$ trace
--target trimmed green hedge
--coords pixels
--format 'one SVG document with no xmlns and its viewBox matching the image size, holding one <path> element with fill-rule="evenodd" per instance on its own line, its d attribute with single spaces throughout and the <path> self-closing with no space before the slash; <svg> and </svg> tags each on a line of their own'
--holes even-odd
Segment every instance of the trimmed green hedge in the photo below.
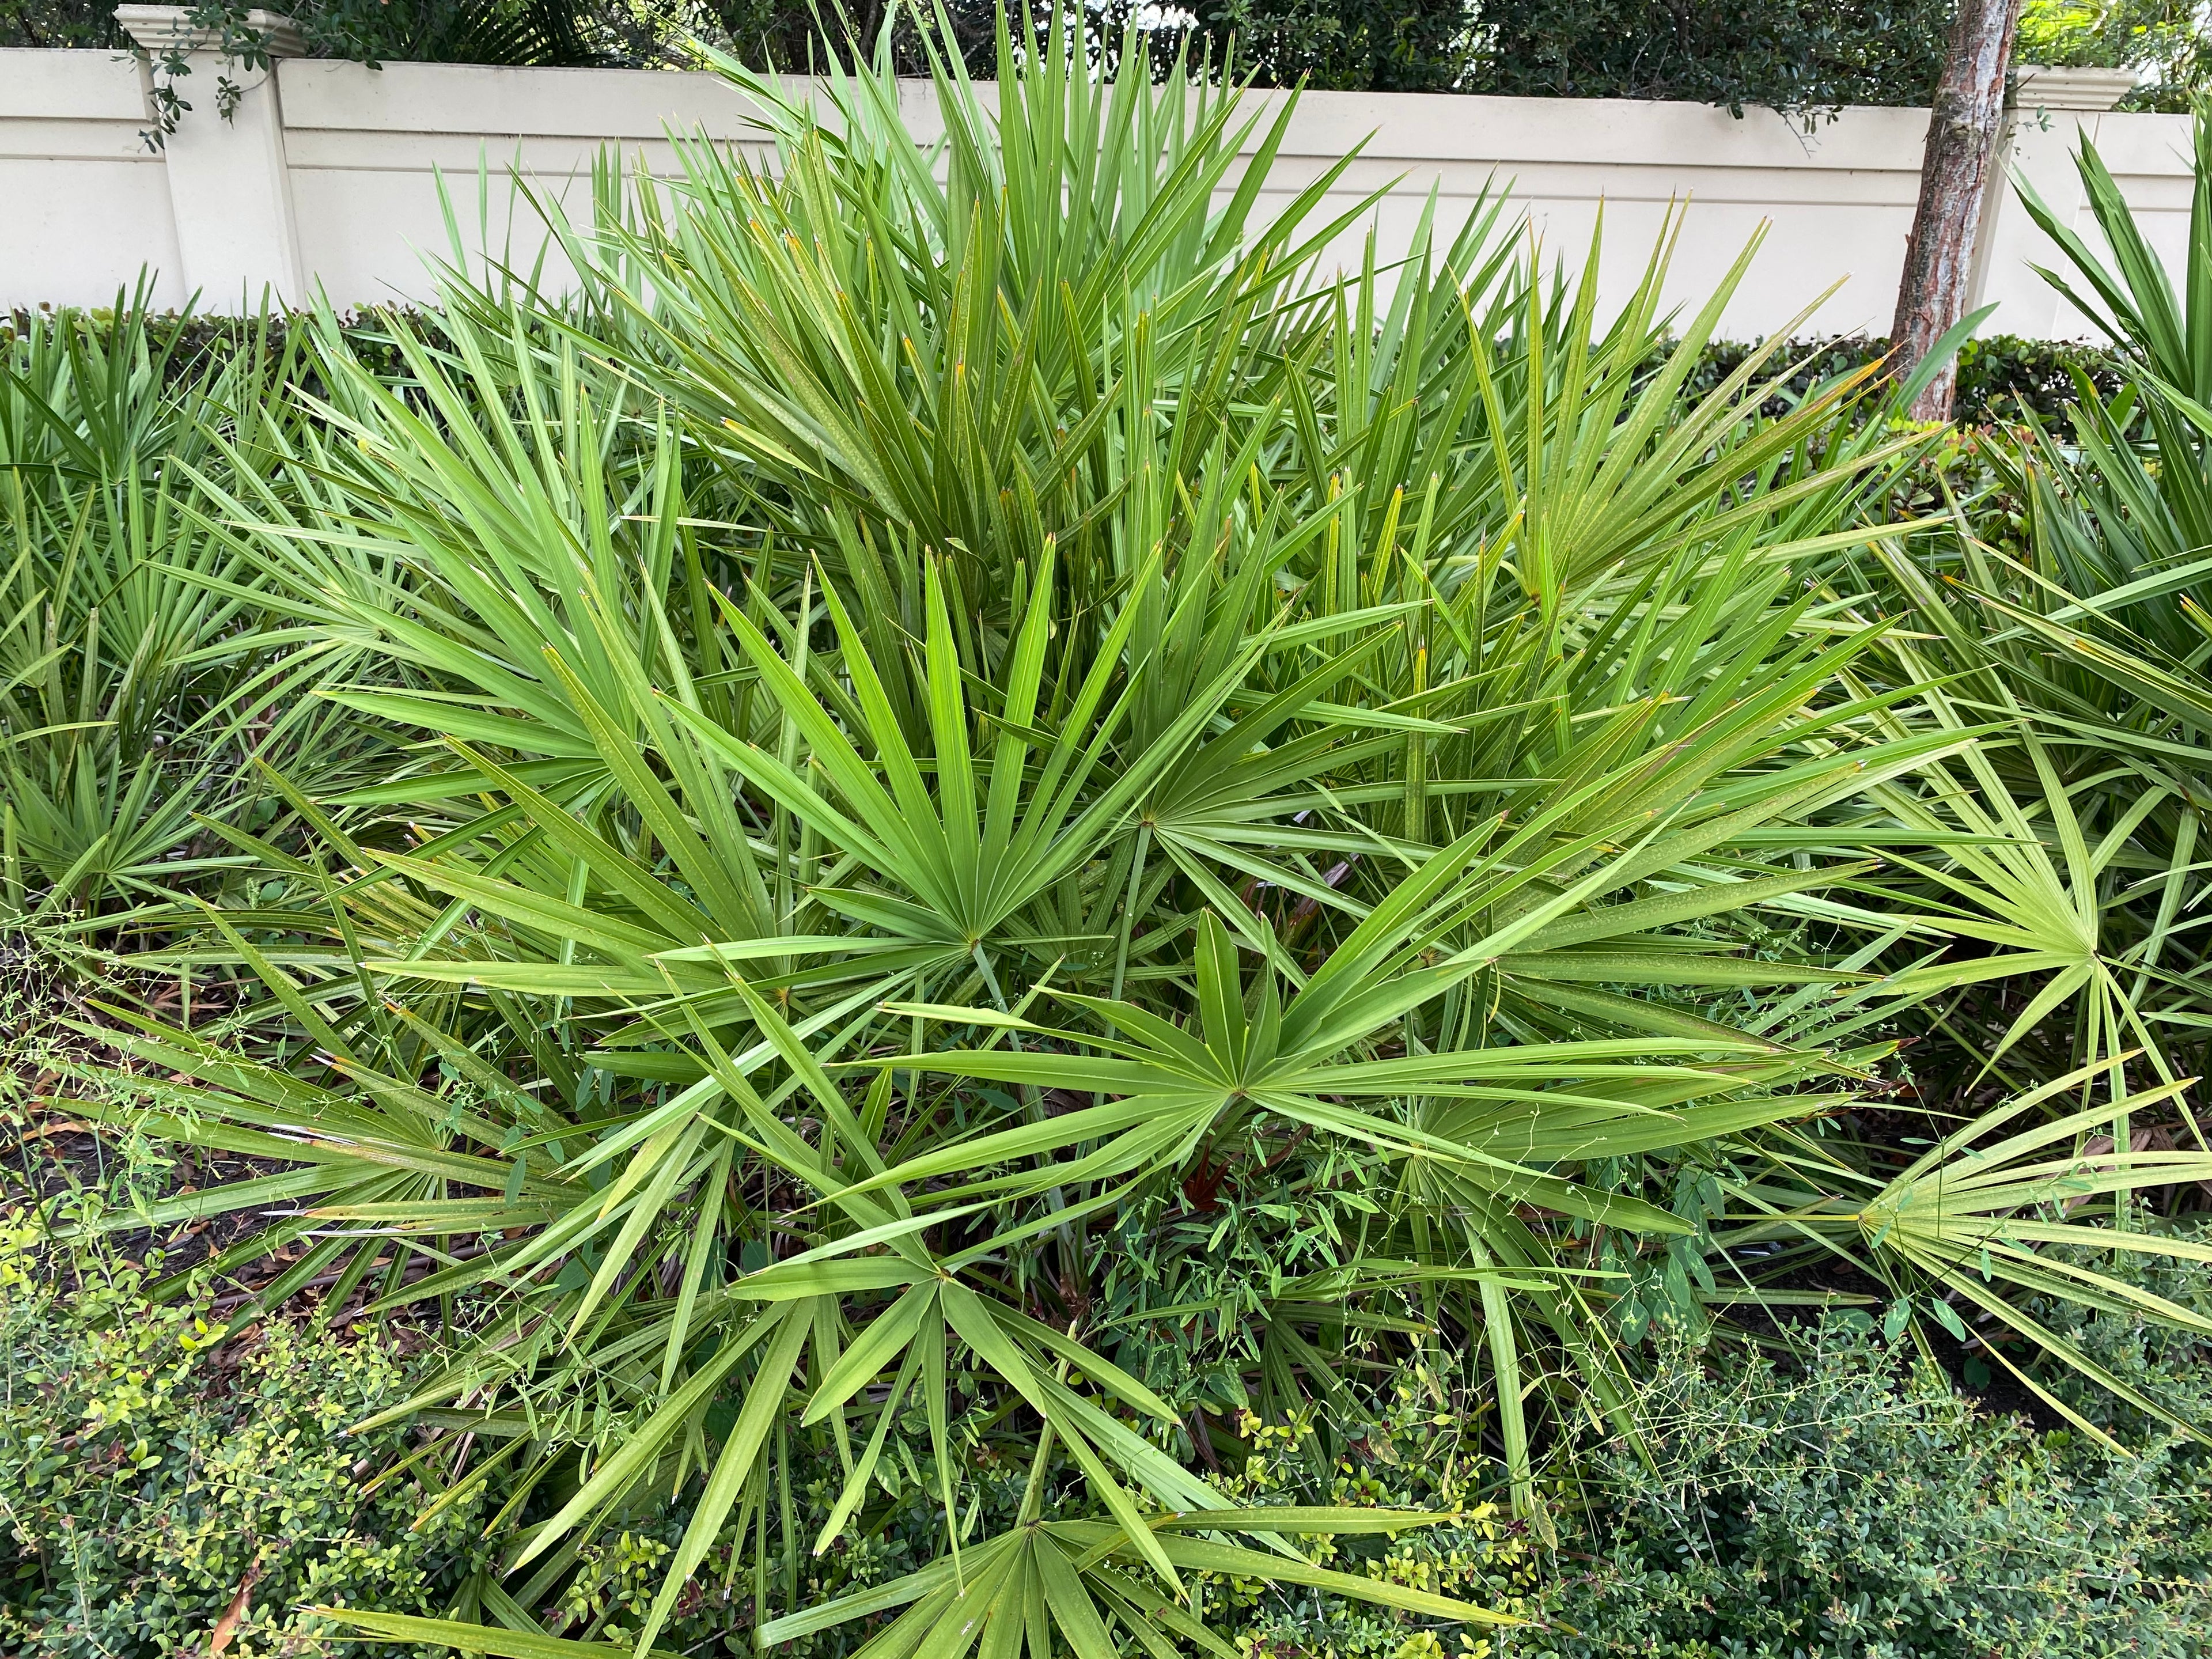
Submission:
<svg viewBox="0 0 2212 1659">
<path fill-rule="evenodd" d="M 2118 389 L 2121 379 L 2106 351 L 2083 343 L 2032 340 L 2012 336 L 1993 336 L 1968 342 L 1960 353 L 1954 417 L 1970 426 L 2015 422 L 2030 414 L 2062 435 L 2071 435 L 2068 405 L 2077 395 L 2077 374 L 2107 395 Z M 1789 380 L 1790 392 L 1800 396 L 1816 385 L 1884 358 L 1890 347 L 1886 337 L 1842 337 L 1796 349 L 1801 361 Z M 1709 348 L 1693 386 L 1710 388 L 1737 368 L 1754 347 L 1747 343 L 1717 343 Z M 1768 412 L 1779 414 L 1784 401 L 1777 398 Z"/>
<path fill-rule="evenodd" d="M 2063 437 L 2072 434 L 2067 405 L 2077 394 L 2077 374 L 2107 395 L 2118 390 L 2121 380 L 2108 352 L 2087 343 L 2040 341 L 2002 335 L 1970 341 L 1960 353 L 1954 417 L 1969 425 L 2002 424 L 2031 414 Z M 278 314 L 258 319 L 198 315 L 173 316 L 155 324 L 153 346 L 172 376 L 191 373 L 212 357 L 246 349 L 281 351 L 295 325 L 294 319 Z M 1790 393 L 1801 396 L 1814 386 L 1881 359 L 1889 349 L 1884 337 L 1850 336 L 1800 344 L 1791 350 L 1796 365 L 1788 381 Z M 1739 367 L 1755 345 L 1718 341 L 1709 346 L 1691 384 L 1692 391 L 1710 388 Z M 356 350 L 369 349 L 383 366 L 398 368 L 376 345 L 384 332 L 372 317 L 350 324 Z M 0 335 L 45 325 L 25 313 L 0 315 Z M 106 308 L 75 313 L 97 326 L 115 313 Z M 1767 412 L 1779 414 L 1785 404 L 1778 397 Z"/>
</svg>

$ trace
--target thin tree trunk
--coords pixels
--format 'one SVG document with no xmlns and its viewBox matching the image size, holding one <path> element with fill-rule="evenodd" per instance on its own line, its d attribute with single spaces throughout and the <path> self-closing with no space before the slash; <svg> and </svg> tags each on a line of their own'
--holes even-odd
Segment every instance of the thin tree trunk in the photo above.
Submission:
<svg viewBox="0 0 2212 1659">
<path fill-rule="evenodd" d="M 1891 338 L 1897 353 L 1894 373 L 1908 379 L 1936 342 L 1965 313 L 1980 221 L 2001 131 L 2006 77 L 2021 0 L 1959 0 L 1944 70 L 1934 99 L 1914 226 L 1909 240 Z M 1942 420 L 1949 417 L 1955 374 L 1948 364 L 1916 398 L 1910 413 L 1919 420 Z"/>
</svg>

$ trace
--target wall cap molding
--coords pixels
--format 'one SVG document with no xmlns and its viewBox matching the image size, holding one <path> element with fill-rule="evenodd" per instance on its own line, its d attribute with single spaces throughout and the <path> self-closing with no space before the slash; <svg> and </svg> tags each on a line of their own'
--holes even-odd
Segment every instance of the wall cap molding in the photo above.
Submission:
<svg viewBox="0 0 2212 1659">
<path fill-rule="evenodd" d="M 2012 102 L 2016 107 L 2089 112 L 2109 112 L 2138 84 L 2133 70 L 2098 68 L 2060 67 L 2021 64 L 2015 68 Z"/>
<path fill-rule="evenodd" d="M 154 53 L 216 49 L 222 44 L 218 32 L 190 24 L 190 9 L 185 6 L 129 3 L 115 8 L 116 23 L 140 46 Z M 246 14 L 245 24 L 266 37 L 270 58 L 299 58 L 307 56 L 307 43 L 295 20 L 287 15 L 255 8 Z"/>
</svg>

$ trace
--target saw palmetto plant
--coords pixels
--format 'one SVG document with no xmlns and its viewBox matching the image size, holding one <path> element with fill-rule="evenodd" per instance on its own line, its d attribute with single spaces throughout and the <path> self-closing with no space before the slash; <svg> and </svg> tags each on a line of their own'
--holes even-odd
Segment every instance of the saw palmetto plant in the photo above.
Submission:
<svg viewBox="0 0 2212 1659">
<path fill-rule="evenodd" d="M 279 388 L 301 363 L 298 342 L 271 337 L 270 318 L 243 325 L 244 349 L 185 357 L 190 319 L 171 321 L 157 338 L 143 285 L 106 315 L 25 318 L 0 358 L 0 914 L 50 923 L 173 901 L 215 854 L 194 815 L 236 815 L 266 796 L 252 773 L 256 756 L 292 757 L 324 738 L 314 708 L 298 696 L 326 667 L 327 644 L 269 627 L 235 550 L 194 518 L 186 471 L 217 447 L 254 454 L 288 416 Z"/>
<path fill-rule="evenodd" d="M 1979 841 L 1919 864 L 1909 884 L 1981 948 L 1920 969 L 1908 983 L 1935 996 L 1928 1015 L 1954 1038 L 1967 1079 L 1987 1076 L 2025 1090 L 2080 1066 L 2114 1098 L 2203 1069 L 2203 1034 L 2212 1018 L 2196 933 L 2203 892 L 2200 843 L 2212 701 L 2203 678 L 2209 637 L 2198 593 L 2212 559 L 2212 416 L 2201 401 L 2212 384 L 2212 122 L 2197 123 L 2198 179 L 2188 258 L 2177 283 L 2146 243 L 2093 144 L 2077 160 L 2109 261 L 2028 193 L 2027 207 L 2058 244 L 2070 269 L 2045 276 L 2109 336 L 2130 375 L 2113 397 L 2081 384 L 2072 445 L 2036 426 L 1977 438 L 1976 448 L 2018 507 L 2022 534 L 2003 547 L 1977 537 L 1955 499 L 1952 530 L 1882 548 L 1852 573 L 1874 597 L 1856 616 L 1883 608 L 1903 621 L 1885 640 L 1861 689 L 1919 683 L 1932 689 L 1893 730 L 1937 722 L 1990 733 L 1942 770 L 1880 792 L 1899 819 Z M 2117 1133 L 2202 1142 L 2186 1111 Z"/>
<path fill-rule="evenodd" d="M 2002 722 L 1832 576 L 1942 529 L 1887 509 L 1929 447 L 1860 375 L 1759 414 L 1792 369 L 1777 340 L 1706 392 L 1689 389 L 1729 289 L 1686 318 L 1662 309 L 1664 242 L 1626 299 L 1601 304 L 1595 264 L 1558 273 L 1495 198 L 1396 269 L 1339 257 L 1360 216 L 1324 216 L 1336 175 L 1265 190 L 1291 100 L 1267 112 L 1129 51 L 1103 81 L 1048 37 L 1004 33 L 995 100 L 944 67 L 933 150 L 907 132 L 887 58 L 795 94 L 731 65 L 775 143 L 772 167 L 685 142 L 676 176 L 604 172 L 589 228 L 552 216 L 580 286 L 555 300 L 520 277 L 380 325 L 398 372 L 365 361 L 325 316 L 299 419 L 178 459 L 177 534 L 216 562 L 188 590 L 252 597 L 266 629 L 320 649 L 319 707 L 404 745 L 374 783 L 334 791 L 265 771 L 286 828 L 210 823 L 253 884 L 166 915 L 139 968 L 229 987 L 212 1024 L 118 1012 L 130 1092 L 80 1104 L 269 1170 L 159 1201 L 131 1224 L 235 1218 L 217 1267 L 279 1302 L 450 1316 L 443 1358 L 405 1406 L 449 1502 L 497 1480 L 503 1556 L 442 1622 L 334 1609 L 365 1632 L 497 1655 L 652 1650 L 714 1562 L 749 1577 L 753 1638 L 858 1642 L 878 1658 L 1232 1650 L 1205 1613 L 1209 1584 L 1275 1583 L 1364 1598 L 1419 1620 L 1510 1621 L 1383 1571 L 1371 1540 L 1451 1517 L 1387 1510 L 1251 1508 L 1212 1472 L 1238 1414 L 1326 1413 L 1378 1371 L 1403 1370 L 1490 1413 L 1500 1498 L 1541 1533 L 1540 1443 L 1568 1416 L 1628 1425 L 1634 1337 L 1654 1319 L 1828 1297 L 1778 1279 L 1817 1256 L 1888 1282 L 1903 1322 L 1984 1320 L 2087 1365 L 2028 1310 L 2051 1292 L 2194 1316 L 2040 1255 L 2143 1188 L 2212 1175 L 2203 1149 L 2094 1151 L 2082 1127 L 2171 1102 L 2179 1080 L 2125 1081 L 2139 1018 L 2099 1024 L 2089 1071 L 2017 1099 L 1897 1171 L 1870 1168 L 1834 1122 L 1888 1066 L 1901 1017 L 2008 949 L 2007 972 L 2090 970 L 2013 915 L 2112 862 L 1988 802 Z M 556 1642 L 538 1618 L 592 1531 L 672 1492 L 690 1517 L 641 1622 Z M 927 1564 L 809 1606 L 795 1563 L 866 1539 L 917 1486 L 943 1515 Z M 2157 964 L 2094 961 L 2101 995 Z M 2108 1076 L 2110 1099 L 2045 1109 Z"/>
</svg>

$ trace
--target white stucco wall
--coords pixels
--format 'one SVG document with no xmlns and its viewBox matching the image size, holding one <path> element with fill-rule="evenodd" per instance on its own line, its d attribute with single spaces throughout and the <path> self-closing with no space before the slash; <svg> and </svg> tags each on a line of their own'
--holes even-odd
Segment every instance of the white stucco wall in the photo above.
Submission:
<svg viewBox="0 0 2212 1659">
<path fill-rule="evenodd" d="M 229 310 L 253 303 L 264 281 L 288 299 L 319 286 L 341 306 L 428 294 L 424 258 L 451 247 L 439 174 L 468 251 L 529 264 L 543 235 L 526 204 L 518 210 L 510 168 L 583 205 L 593 157 L 607 144 L 666 168 L 670 125 L 738 141 L 748 135 L 744 100 L 709 75 L 283 60 L 228 128 L 212 118 L 213 64 L 197 109 L 164 155 L 147 149 L 147 77 L 130 57 L 100 52 L 0 51 L 0 306 L 106 302 L 150 267 L 159 301 Z M 1710 290 L 1764 222 L 1765 245 L 1724 319 L 1723 333 L 1743 338 L 1790 327 L 1825 289 L 1842 286 L 1801 331 L 1885 331 L 1916 198 L 1925 112 L 1854 108 L 1809 134 L 1776 114 L 1672 103 L 1310 93 L 1303 99 L 1270 189 L 1285 196 L 1365 139 L 1340 187 L 1339 204 L 1398 179 L 1373 219 L 1381 258 L 1403 254 L 1431 187 L 1439 191 L 1438 223 L 1455 225 L 1486 184 L 1510 185 L 1551 252 L 1579 263 L 1602 210 L 1606 288 L 1621 294 L 1638 278 L 1671 202 L 1690 204 L 1669 276 L 1669 297 L 1692 305 Z M 2007 155 L 2063 210 L 2080 212 L 2069 151 L 2079 130 L 2096 139 L 2152 240 L 2177 266 L 2186 242 L 2189 188 L 2186 118 L 2023 111 Z M 2052 257 L 2008 193 L 1987 234 L 1982 298 L 1999 303 L 1990 330 L 2049 337 L 2081 331 L 2030 266 Z M 918 137 L 935 127 L 930 89 L 912 87 L 906 101 Z M 1346 262 L 1358 259 L 1360 234 L 1339 244 Z"/>
</svg>

